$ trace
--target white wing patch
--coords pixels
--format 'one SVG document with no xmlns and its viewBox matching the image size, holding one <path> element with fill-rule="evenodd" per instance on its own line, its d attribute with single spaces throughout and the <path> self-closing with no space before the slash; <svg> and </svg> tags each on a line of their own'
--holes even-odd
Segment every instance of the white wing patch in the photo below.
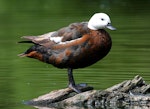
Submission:
<svg viewBox="0 0 150 109">
<path fill-rule="evenodd" d="M 50 40 L 55 42 L 56 43 L 61 43 L 62 42 L 62 38 L 64 37 L 60 37 L 59 36 L 55 37 L 50 37 Z"/>
<path fill-rule="evenodd" d="M 82 39 L 80 38 L 72 40 L 69 41 L 61 42 L 58 44 L 66 44 L 71 43 Z"/>
</svg>

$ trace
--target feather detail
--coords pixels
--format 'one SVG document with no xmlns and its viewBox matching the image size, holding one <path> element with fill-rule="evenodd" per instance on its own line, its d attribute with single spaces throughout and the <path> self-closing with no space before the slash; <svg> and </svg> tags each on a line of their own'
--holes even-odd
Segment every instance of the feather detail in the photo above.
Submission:
<svg viewBox="0 0 150 109">
<path fill-rule="evenodd" d="M 20 57 L 26 57 L 28 55 L 24 53 L 22 53 L 17 55 Z"/>
<path fill-rule="evenodd" d="M 31 41 L 20 41 L 17 43 L 34 43 Z"/>
</svg>

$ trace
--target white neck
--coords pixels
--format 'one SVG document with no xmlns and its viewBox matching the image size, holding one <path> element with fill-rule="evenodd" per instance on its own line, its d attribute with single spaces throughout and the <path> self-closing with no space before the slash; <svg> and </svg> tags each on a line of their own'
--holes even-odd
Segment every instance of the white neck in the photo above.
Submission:
<svg viewBox="0 0 150 109">
<path fill-rule="evenodd" d="M 93 27 L 89 22 L 88 24 L 88 28 L 92 30 L 97 30 L 97 29 Z"/>
</svg>

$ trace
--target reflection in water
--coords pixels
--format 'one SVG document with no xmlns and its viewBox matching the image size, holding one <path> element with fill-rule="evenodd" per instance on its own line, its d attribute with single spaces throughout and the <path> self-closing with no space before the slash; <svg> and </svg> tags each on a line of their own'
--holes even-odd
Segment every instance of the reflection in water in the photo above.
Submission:
<svg viewBox="0 0 150 109">
<path fill-rule="evenodd" d="M 42 34 L 47 32 L 56 30 L 73 22 L 87 21 L 95 12 L 103 12 L 108 13 L 111 17 L 112 23 L 118 30 L 114 32 L 107 30 L 112 36 L 113 45 L 111 50 L 109 54 L 104 59 L 97 63 L 89 67 L 83 69 L 79 69 L 75 70 L 75 78 L 79 83 L 83 82 L 87 83 L 92 86 L 96 89 L 104 89 L 123 80 L 131 78 L 138 74 L 142 76 L 145 80 L 150 82 L 149 78 L 150 76 L 149 72 L 150 70 L 149 64 L 150 62 L 150 48 L 149 50 L 150 42 L 149 44 L 150 39 L 149 35 L 150 33 L 149 29 L 150 27 L 149 23 L 150 15 L 148 14 L 150 9 L 150 0 L 132 1 L 131 0 L 125 1 L 113 0 L 115 1 L 101 0 L 89 1 L 84 2 L 79 0 L 72 1 L 52 0 L 47 0 L 43 1 L 37 0 L 30 1 L 16 0 L 11 1 L 5 0 L 1 0 L 0 3 L 0 25 L 0 39 L 0 52 L 1 50 L 0 59 L 0 86 L 1 90 L 0 95 L 0 108 L 6 109 L 13 108 L 23 108 L 27 109 L 32 108 L 27 106 L 21 105 L 21 100 L 28 100 L 45 93 L 49 92 L 49 91 L 66 87 L 67 81 L 67 75 L 65 69 L 58 69 L 54 68 L 50 65 L 38 62 L 38 61 L 25 58 L 23 60 L 16 56 L 31 45 L 24 45 L 22 46 L 15 43 L 20 40 L 20 36 L 27 35 L 35 35 Z"/>
</svg>

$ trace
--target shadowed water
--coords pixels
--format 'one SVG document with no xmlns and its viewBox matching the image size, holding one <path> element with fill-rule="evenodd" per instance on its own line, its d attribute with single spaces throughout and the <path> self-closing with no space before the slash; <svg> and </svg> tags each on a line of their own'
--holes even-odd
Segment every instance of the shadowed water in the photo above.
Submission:
<svg viewBox="0 0 150 109">
<path fill-rule="evenodd" d="M 23 100 L 28 100 L 53 90 L 59 89 L 67 87 L 67 76 L 66 69 L 58 69 L 52 66 L 38 61 L 33 59 L 25 58 L 21 58 L 17 56 L 20 52 L 21 53 L 31 46 L 30 44 L 17 44 L 17 42 L 21 40 L 20 37 L 26 35 L 37 35 L 45 33 L 56 30 L 69 24 L 73 22 L 77 22 L 86 21 L 96 12 L 104 12 L 110 15 L 113 26 L 118 29 L 114 31 L 107 30 L 112 37 L 113 44 L 110 52 L 105 58 L 93 65 L 87 68 L 74 70 L 75 79 L 77 83 L 87 83 L 92 86 L 96 89 L 104 89 L 122 81 L 133 78 L 136 75 L 140 75 L 144 77 L 145 81 L 150 82 L 150 30 L 149 32 L 150 24 L 149 20 L 150 18 L 150 1 L 148 0 L 134 1 L 136 0 L 125 0 L 127 1 L 119 0 L 112 0 L 114 1 L 106 0 L 69 0 L 25 0 L 0 0 L 0 68 L 0 108 L 5 109 L 13 108 L 16 109 L 33 109 L 33 107 L 29 107 L 22 104 Z"/>
</svg>

